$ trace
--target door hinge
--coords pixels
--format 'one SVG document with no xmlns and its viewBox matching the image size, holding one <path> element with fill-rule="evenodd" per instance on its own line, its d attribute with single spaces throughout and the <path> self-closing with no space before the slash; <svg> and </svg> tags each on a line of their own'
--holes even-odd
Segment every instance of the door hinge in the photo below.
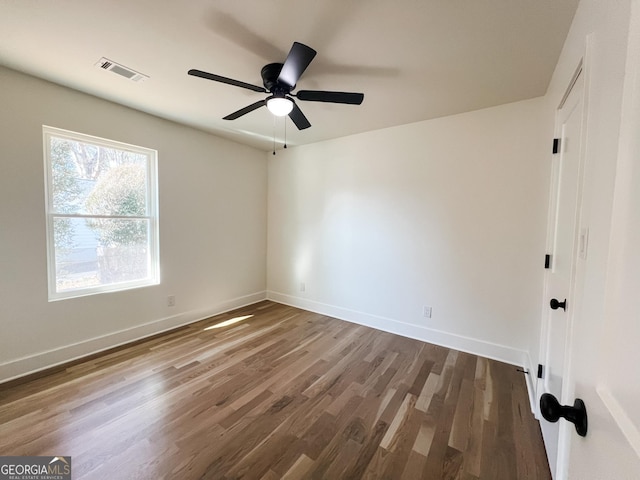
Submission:
<svg viewBox="0 0 640 480">
<path fill-rule="evenodd" d="M 544 378 L 543 377 L 543 366 L 542 364 L 538 364 L 537 374 L 537 378 L 540 379 Z"/>
<path fill-rule="evenodd" d="M 553 148 L 552 152 L 553 154 L 557 154 L 559 152 L 560 144 L 560 138 L 554 138 L 553 141 Z"/>
<path fill-rule="evenodd" d="M 547 254 L 545 256 L 544 268 L 547 269 L 551 268 L 550 267 L 551 259 L 551 255 Z"/>
</svg>

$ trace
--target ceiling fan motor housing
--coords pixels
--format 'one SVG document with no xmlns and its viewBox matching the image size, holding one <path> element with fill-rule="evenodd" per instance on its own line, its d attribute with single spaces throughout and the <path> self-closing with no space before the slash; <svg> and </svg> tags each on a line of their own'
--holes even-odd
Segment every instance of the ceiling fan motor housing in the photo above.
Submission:
<svg viewBox="0 0 640 480">
<path fill-rule="evenodd" d="M 283 96 L 289 93 L 295 86 L 290 86 L 280 82 L 278 82 L 278 78 L 282 69 L 283 65 L 282 63 L 272 63 L 264 66 L 261 70 L 261 74 L 264 86 L 268 91 L 277 96 Z"/>
</svg>

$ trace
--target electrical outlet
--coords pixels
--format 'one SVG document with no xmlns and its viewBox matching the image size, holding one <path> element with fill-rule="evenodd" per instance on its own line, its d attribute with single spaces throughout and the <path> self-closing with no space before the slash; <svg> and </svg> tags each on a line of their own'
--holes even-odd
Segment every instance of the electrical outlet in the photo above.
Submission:
<svg viewBox="0 0 640 480">
<path fill-rule="evenodd" d="M 176 302 L 176 300 L 175 295 L 171 295 L 167 297 L 167 306 L 171 307 L 175 306 Z"/>
<path fill-rule="evenodd" d="M 424 307 L 423 305 L 423 317 L 427 318 L 431 318 L 432 316 L 432 307 L 430 306 L 425 305 Z"/>
<path fill-rule="evenodd" d="M 301 292 L 305 292 L 306 290 L 306 286 L 304 282 L 301 282 L 299 287 L 300 291 Z"/>
</svg>

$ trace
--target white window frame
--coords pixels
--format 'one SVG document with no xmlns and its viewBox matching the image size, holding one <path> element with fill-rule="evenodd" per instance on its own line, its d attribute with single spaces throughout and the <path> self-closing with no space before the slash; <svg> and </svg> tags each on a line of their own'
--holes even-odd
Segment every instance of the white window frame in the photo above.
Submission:
<svg viewBox="0 0 640 480">
<path fill-rule="evenodd" d="M 120 291 L 160 284 L 158 200 L 157 151 L 152 149 L 43 125 L 44 160 L 45 182 L 45 199 L 48 284 L 48 301 L 55 301 L 103 293 Z M 87 287 L 57 292 L 56 281 L 56 271 L 54 235 L 54 219 L 59 217 L 84 219 L 91 218 L 101 218 L 97 215 L 79 214 L 59 214 L 53 212 L 53 192 L 50 153 L 51 137 L 62 138 L 135 153 L 145 155 L 147 159 L 147 179 L 148 183 L 146 203 L 148 208 L 146 216 L 108 216 L 108 218 L 144 219 L 150 222 L 149 241 L 150 268 L 149 277 L 140 280 L 121 282 L 106 285 Z"/>
</svg>

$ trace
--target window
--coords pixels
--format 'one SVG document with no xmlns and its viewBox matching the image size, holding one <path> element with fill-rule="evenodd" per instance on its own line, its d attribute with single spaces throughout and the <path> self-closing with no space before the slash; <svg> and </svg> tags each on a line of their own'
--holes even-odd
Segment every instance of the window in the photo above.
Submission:
<svg viewBox="0 0 640 480">
<path fill-rule="evenodd" d="M 43 130 L 45 163 L 49 301 L 151 285 L 159 283 L 156 151 L 45 126 Z"/>
</svg>

